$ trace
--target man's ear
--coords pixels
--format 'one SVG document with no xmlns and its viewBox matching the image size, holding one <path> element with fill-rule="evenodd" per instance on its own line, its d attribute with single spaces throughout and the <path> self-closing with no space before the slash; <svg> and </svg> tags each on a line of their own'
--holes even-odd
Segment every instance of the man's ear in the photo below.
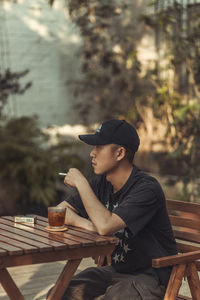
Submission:
<svg viewBox="0 0 200 300">
<path fill-rule="evenodd" d="M 123 147 L 119 147 L 117 150 L 117 160 L 119 161 L 123 159 L 125 157 L 126 153 L 126 149 Z"/>
</svg>

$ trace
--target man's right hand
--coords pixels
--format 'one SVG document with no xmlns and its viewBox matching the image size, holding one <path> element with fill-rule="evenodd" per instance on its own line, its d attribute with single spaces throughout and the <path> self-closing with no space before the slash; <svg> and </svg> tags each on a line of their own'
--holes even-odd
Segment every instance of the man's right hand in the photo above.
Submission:
<svg viewBox="0 0 200 300">
<path fill-rule="evenodd" d="M 64 183 L 65 185 L 69 185 L 69 186 L 77 188 L 77 184 L 78 186 L 80 182 L 87 183 L 87 179 L 85 177 L 78 169 L 74 168 L 70 168 L 64 179 Z"/>
</svg>

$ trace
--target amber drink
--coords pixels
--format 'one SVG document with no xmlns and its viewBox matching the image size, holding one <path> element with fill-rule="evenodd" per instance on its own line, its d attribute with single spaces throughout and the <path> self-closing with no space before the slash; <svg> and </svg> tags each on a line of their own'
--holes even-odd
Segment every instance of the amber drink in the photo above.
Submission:
<svg viewBox="0 0 200 300">
<path fill-rule="evenodd" d="M 61 207 L 57 206 L 58 207 L 48 207 L 48 220 L 50 228 L 55 229 L 60 229 L 64 227 L 65 217 L 66 209 L 65 207 Z"/>
</svg>

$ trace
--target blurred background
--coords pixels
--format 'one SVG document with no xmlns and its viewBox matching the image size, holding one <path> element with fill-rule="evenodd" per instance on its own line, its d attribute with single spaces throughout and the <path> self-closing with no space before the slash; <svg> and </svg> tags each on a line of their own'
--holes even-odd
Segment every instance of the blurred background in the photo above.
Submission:
<svg viewBox="0 0 200 300">
<path fill-rule="evenodd" d="M 92 132 L 104 121 L 113 118 L 125 119 L 136 127 L 141 139 L 141 145 L 135 159 L 136 165 L 157 178 L 160 182 L 167 197 L 184 201 L 200 202 L 200 0 L 58 0 L 0 0 L 0 214 L 35 213 L 46 215 L 47 206 L 56 204 L 65 199 L 73 190 L 64 186 L 63 179 L 58 177 L 58 172 L 65 172 L 72 166 L 80 169 L 89 179 L 93 175 L 89 158 L 90 148 L 77 140 L 77 134 Z"/>
</svg>

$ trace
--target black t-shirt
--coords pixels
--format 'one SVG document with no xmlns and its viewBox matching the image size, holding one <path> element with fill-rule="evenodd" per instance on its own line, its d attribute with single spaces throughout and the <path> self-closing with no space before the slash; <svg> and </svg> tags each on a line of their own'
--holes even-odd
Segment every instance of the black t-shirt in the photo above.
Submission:
<svg viewBox="0 0 200 300">
<path fill-rule="evenodd" d="M 90 184 L 94 192 L 100 201 L 111 211 L 116 214 L 126 223 L 127 227 L 114 234 L 119 238 L 119 242 L 112 254 L 112 265 L 118 272 L 131 274 L 135 274 L 139 272 L 150 272 L 155 274 L 160 279 L 160 283 L 166 286 L 171 272 L 171 268 L 152 269 L 152 259 L 169 255 L 173 255 L 177 253 L 176 246 L 166 207 L 165 197 L 161 187 L 156 179 L 144 173 L 135 166 L 129 178 L 123 187 L 118 192 L 113 193 L 112 185 L 106 179 L 105 175 L 95 176 Z M 79 212 L 79 214 L 87 219 L 88 217 L 79 195 L 77 193 L 66 200 Z"/>
</svg>

